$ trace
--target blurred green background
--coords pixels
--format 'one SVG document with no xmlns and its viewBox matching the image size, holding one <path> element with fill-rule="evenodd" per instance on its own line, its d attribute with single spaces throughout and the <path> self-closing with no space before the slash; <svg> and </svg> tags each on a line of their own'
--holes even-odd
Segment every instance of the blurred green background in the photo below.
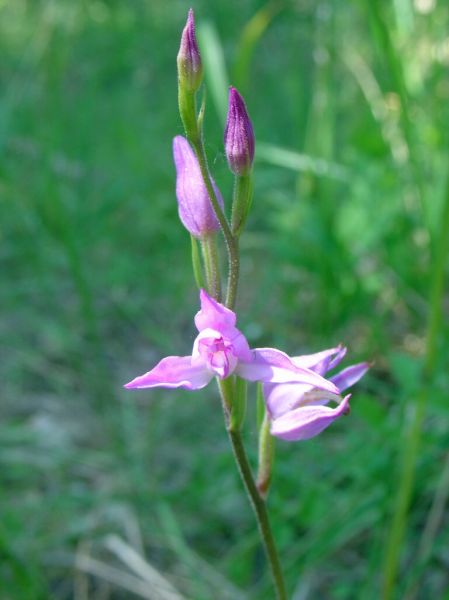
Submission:
<svg viewBox="0 0 449 600">
<path fill-rule="evenodd" d="M 345 343 L 351 361 L 373 359 L 376 365 L 354 393 L 351 414 L 308 443 L 277 443 L 276 468 L 269 505 L 292 599 L 379 599 L 395 494 L 407 449 L 425 346 L 432 250 L 449 231 L 438 232 L 445 195 L 449 144 L 449 5 L 435 0 L 355 0 L 343 4 L 334 0 L 191 0 L 0 0 L 0 258 L 1 262 L 0 593 L 1 600 L 164 598 L 265 600 L 273 596 L 252 515 L 233 464 L 214 385 L 200 393 L 160 390 L 130 393 L 121 386 L 168 354 L 188 354 L 195 335 L 191 318 L 199 305 L 191 271 L 189 237 L 178 221 L 171 142 L 182 130 L 177 110 L 176 53 L 189 5 L 194 5 L 207 82 L 206 147 L 215 178 L 227 199 L 233 189 L 223 152 L 222 133 L 227 84 L 236 85 L 245 97 L 257 138 L 254 204 L 242 242 L 242 280 L 238 303 L 239 323 L 252 345 L 277 346 L 294 355 Z M 405 539 L 400 544 L 401 565 L 393 598 L 449 599 L 449 514 L 444 510 L 449 487 L 448 321 L 449 299 L 446 291 L 433 370 L 426 384 L 428 398 Z M 244 433 L 253 459 L 257 442 L 253 397 Z M 423 552 L 423 531 L 436 501 L 437 533 Z"/>
</svg>

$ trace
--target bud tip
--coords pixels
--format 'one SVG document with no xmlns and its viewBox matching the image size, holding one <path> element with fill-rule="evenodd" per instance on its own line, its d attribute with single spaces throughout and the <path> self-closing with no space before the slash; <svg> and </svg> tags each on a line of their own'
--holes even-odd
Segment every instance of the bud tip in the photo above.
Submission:
<svg viewBox="0 0 449 600">
<path fill-rule="evenodd" d="M 245 175 L 249 173 L 254 159 L 255 141 L 252 123 L 249 117 L 244 100 L 235 87 L 231 86 L 229 90 L 229 104 L 225 132 L 224 139 L 226 155 L 230 169 L 236 175 Z"/>
<path fill-rule="evenodd" d="M 194 92 L 198 90 L 202 80 L 202 63 L 195 32 L 195 28 L 194 13 L 192 8 L 190 8 L 188 14 L 186 23 L 181 36 L 180 46 L 177 58 L 179 84 L 190 92 Z"/>
</svg>

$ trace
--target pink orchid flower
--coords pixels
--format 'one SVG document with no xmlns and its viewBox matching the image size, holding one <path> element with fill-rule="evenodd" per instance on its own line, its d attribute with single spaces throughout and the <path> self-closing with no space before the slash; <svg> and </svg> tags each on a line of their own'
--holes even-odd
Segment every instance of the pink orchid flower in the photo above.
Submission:
<svg viewBox="0 0 449 600">
<path fill-rule="evenodd" d="M 193 344 L 192 356 L 170 356 L 163 359 L 150 371 L 126 384 L 125 388 L 148 388 L 159 387 L 176 388 L 180 387 L 193 390 L 205 387 L 214 376 L 223 379 L 233 374 L 249 381 L 258 381 L 276 383 L 294 382 L 298 385 L 307 386 L 311 389 L 324 390 L 329 394 L 335 396 L 339 395 L 339 390 L 334 383 L 325 379 L 318 372 L 300 364 L 296 364 L 285 354 L 277 349 L 267 348 L 250 349 L 246 338 L 236 327 L 236 314 L 209 296 L 206 291 L 200 290 L 201 310 L 195 315 L 195 324 L 199 332 Z"/>
<path fill-rule="evenodd" d="M 361 379 L 370 367 L 366 361 L 348 367 L 328 379 L 339 389 L 336 394 L 322 388 L 318 388 L 307 383 L 295 384 L 290 382 L 278 384 L 268 383 L 264 384 L 264 394 L 268 412 L 271 419 L 271 434 L 284 440 L 291 441 L 304 440 L 316 436 L 342 415 L 349 412 L 349 395 L 342 397 L 341 393 Z M 340 346 L 314 354 L 295 357 L 291 359 L 294 364 L 310 370 L 322 376 L 339 364 L 346 353 L 346 348 Z M 330 401 L 337 404 L 335 408 L 327 406 Z"/>
</svg>

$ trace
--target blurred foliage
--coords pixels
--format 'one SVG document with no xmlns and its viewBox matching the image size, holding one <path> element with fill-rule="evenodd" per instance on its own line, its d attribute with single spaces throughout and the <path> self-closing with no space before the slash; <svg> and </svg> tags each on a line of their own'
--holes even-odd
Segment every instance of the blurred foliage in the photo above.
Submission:
<svg viewBox="0 0 449 600">
<path fill-rule="evenodd" d="M 162 355 L 187 353 L 194 337 L 192 315 L 197 309 L 188 235 L 178 223 L 170 140 L 182 130 L 177 112 L 175 58 L 189 3 L 182 0 L 0 0 L 0 170 L 1 352 L 0 593 L 2 600 L 163 597 L 152 584 L 153 578 L 109 536 L 120 536 L 189 599 L 268 598 L 271 589 L 251 515 L 232 464 L 214 389 L 195 395 L 183 392 L 124 393 L 121 384 L 147 369 Z M 261 150 L 257 157 L 254 205 L 242 246 L 243 259 L 238 321 L 252 344 L 278 346 L 295 355 L 342 342 L 350 346 L 350 359 L 372 358 L 376 365 L 354 396 L 352 414 L 309 443 L 279 444 L 270 507 L 293 598 L 370 599 L 379 598 L 380 566 L 396 480 L 402 425 L 415 390 L 423 352 L 432 247 L 448 166 L 449 78 L 449 8 L 446 2 L 401 0 L 390 3 L 359 0 L 343 5 L 334 0 L 231 0 L 216 2 L 196 0 L 194 4 L 204 56 L 208 55 L 206 145 L 217 182 L 228 199 L 232 188 L 222 149 L 223 87 L 232 81 L 243 89 Z M 448 447 L 448 319 L 441 337 L 439 375 L 433 384 L 397 598 L 401 598 L 413 574 L 409 571 Z M 423 598 L 444 598 L 448 588 L 448 517 L 447 513 L 423 573 Z M 255 458 L 255 415 L 250 410 L 246 433 Z M 148 581 L 147 592 L 133 587 L 137 575 Z"/>
</svg>

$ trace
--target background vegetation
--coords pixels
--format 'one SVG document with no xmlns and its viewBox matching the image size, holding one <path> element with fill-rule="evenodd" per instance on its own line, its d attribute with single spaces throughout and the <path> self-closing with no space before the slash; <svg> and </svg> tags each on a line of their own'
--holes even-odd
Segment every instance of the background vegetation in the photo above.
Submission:
<svg viewBox="0 0 449 600">
<path fill-rule="evenodd" d="M 188 353 L 194 336 L 192 317 L 198 302 L 191 272 L 188 235 L 178 222 L 170 140 L 182 131 L 177 111 L 175 58 L 189 3 L 183 0 L 0 0 L 0 211 L 1 309 L 0 595 L 3 600 L 176 598 L 157 577 L 165 577 L 186 599 L 270 599 L 271 590 L 252 517 L 232 463 L 214 387 L 197 394 L 170 391 L 126 392 L 120 386 L 168 353 Z M 223 194 L 229 199 L 232 184 L 223 155 L 222 130 L 228 82 L 237 86 L 245 96 L 257 137 L 255 200 L 242 246 L 243 269 L 238 321 L 252 344 L 278 346 L 295 355 L 343 342 L 350 347 L 350 360 L 373 359 L 376 365 L 354 395 L 351 415 L 308 443 L 278 443 L 270 510 L 293 599 L 374 599 L 380 597 L 388 547 L 402 559 L 393 598 L 449 598 L 449 518 L 444 508 L 448 493 L 448 318 L 440 323 L 425 387 L 427 397 L 420 443 L 413 431 L 424 354 L 434 250 L 449 232 L 440 231 L 448 163 L 449 81 L 449 6 L 441 0 L 370 1 L 260 0 L 192 1 L 207 69 L 207 152 Z M 417 452 L 416 476 L 405 538 L 391 541 L 391 521 L 405 460 Z M 246 423 L 247 442 L 254 452 L 257 441 L 253 409 Z M 430 506 L 436 528 L 428 528 Z"/>
</svg>

